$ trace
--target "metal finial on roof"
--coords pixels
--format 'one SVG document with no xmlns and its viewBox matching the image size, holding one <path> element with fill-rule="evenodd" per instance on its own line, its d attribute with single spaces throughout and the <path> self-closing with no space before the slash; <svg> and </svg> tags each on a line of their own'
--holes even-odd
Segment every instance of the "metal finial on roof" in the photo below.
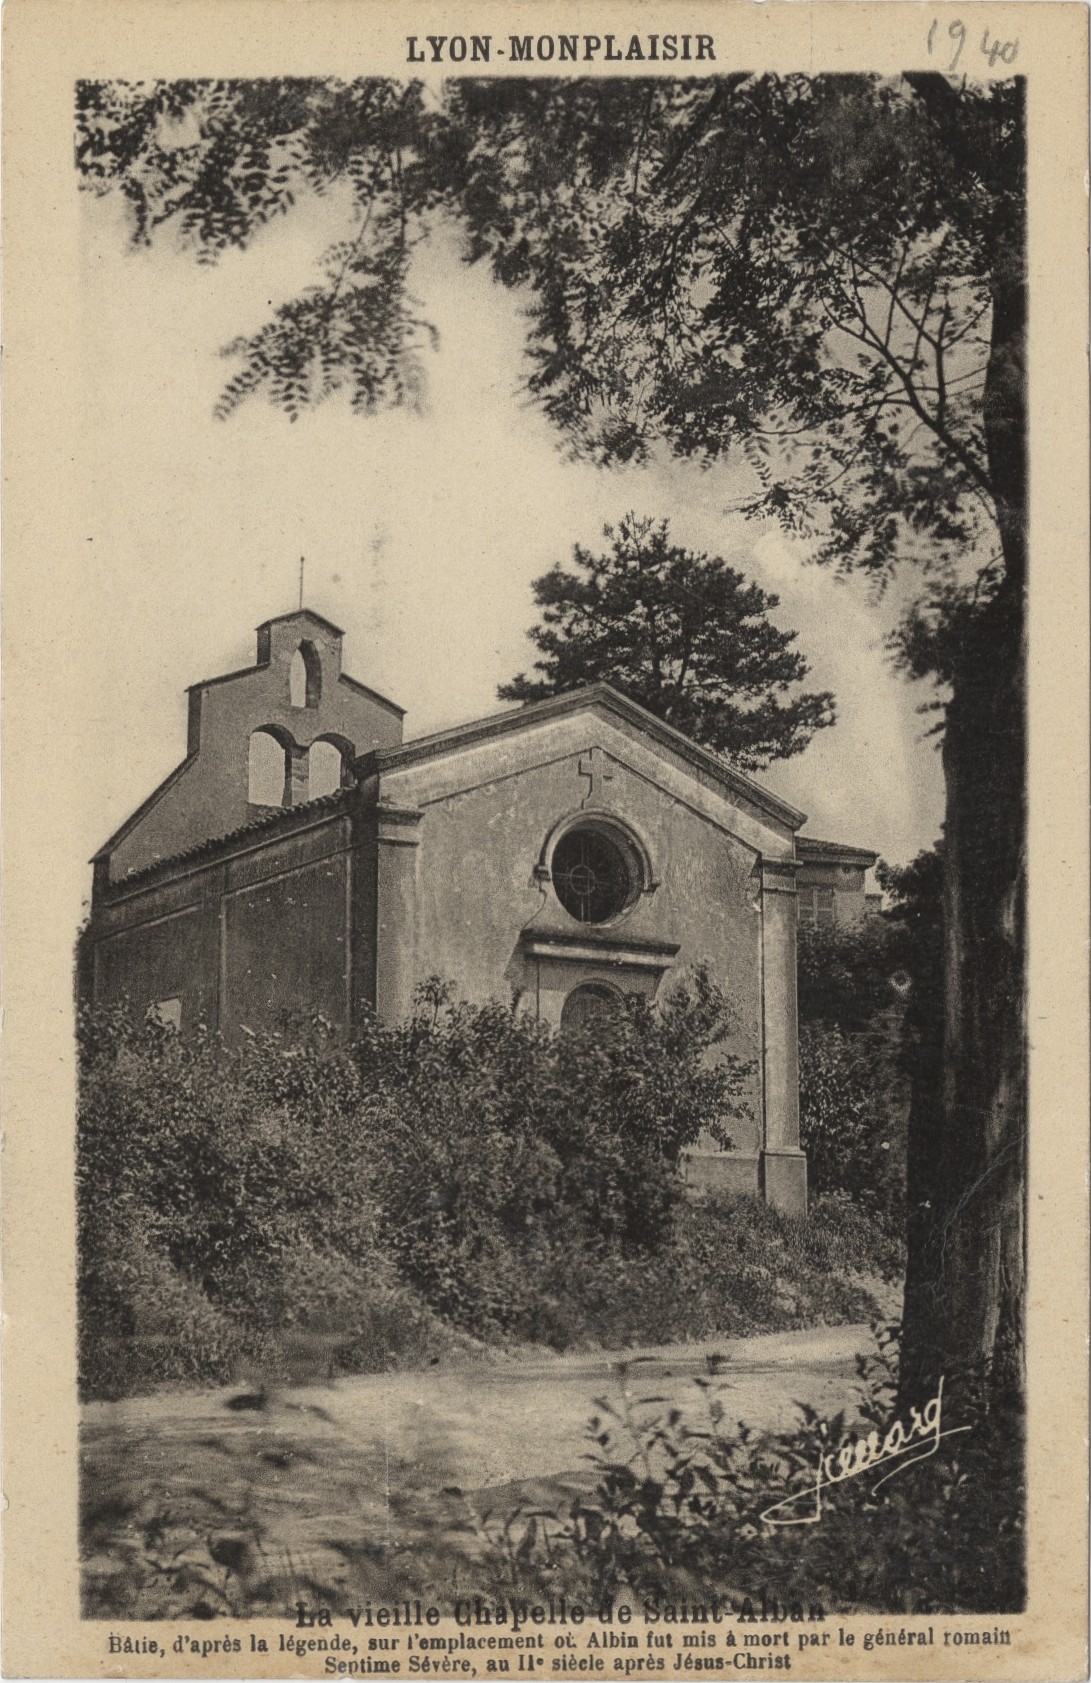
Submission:
<svg viewBox="0 0 1091 1683">
<path fill-rule="evenodd" d="M 301 556 L 300 561 L 299 590 L 299 609 L 303 610 L 304 592 L 304 579 L 305 557 Z"/>
</svg>

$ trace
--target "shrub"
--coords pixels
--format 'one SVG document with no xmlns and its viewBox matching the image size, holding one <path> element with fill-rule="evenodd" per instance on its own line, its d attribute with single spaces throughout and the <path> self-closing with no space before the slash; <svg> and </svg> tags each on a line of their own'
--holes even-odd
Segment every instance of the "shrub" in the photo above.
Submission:
<svg viewBox="0 0 1091 1683">
<path fill-rule="evenodd" d="M 698 970 L 654 1013 L 640 1000 L 595 1032 L 554 1034 L 508 1008 L 452 1004 L 442 984 L 427 984 L 408 1023 L 390 1027 L 369 1021 L 351 1046 L 340 1045 L 321 1021 L 292 1024 L 229 1049 L 207 1035 L 185 1040 L 157 1023 L 132 1024 L 122 1010 L 86 1015 L 81 1022 L 81 1093 L 78 1140 L 81 1343 L 84 1384 L 97 1394 L 173 1378 L 220 1378 L 255 1362 L 277 1367 L 288 1333 L 328 1338 L 334 1364 L 387 1363 L 444 1337 L 438 1321 L 476 1336 L 534 1336 L 567 1342 L 576 1325 L 568 1306 L 551 1309 L 543 1281 L 570 1274 L 574 1257 L 590 1276 L 605 1259 L 645 1255 L 668 1243 L 680 1188 L 675 1171 L 681 1151 L 706 1126 L 726 1142 L 725 1123 L 747 1104 L 747 1069 L 718 1048 L 728 1025 L 723 999 L 705 973 Z M 159 1329 L 180 1327 L 172 1348 Z M 124 1351 L 124 1373 L 109 1371 Z"/>
<path fill-rule="evenodd" d="M 594 1606 L 612 1598 L 649 1597 L 709 1600 L 717 1594 L 738 1610 L 767 1592 L 831 1612 L 1015 1612 L 1025 1606 L 1023 1492 L 1005 1423 L 987 1416 L 969 1416 L 969 1428 L 935 1444 L 935 1453 L 902 1463 L 898 1475 L 882 1479 L 898 1462 L 825 1488 L 818 1522 L 775 1526 L 766 1517 L 773 1504 L 799 1494 L 801 1513 L 812 1513 L 817 1459 L 876 1431 L 881 1441 L 896 1416 L 894 1352 L 887 1333 L 879 1359 L 861 1360 L 858 1409 L 826 1424 L 807 1408 L 793 1431 L 759 1433 L 731 1421 L 728 1392 L 720 1389 L 721 1357 L 711 1357 L 693 1411 L 662 1407 L 663 1398 L 601 1400 L 587 1430 L 596 1483 L 560 1513 L 516 1511 L 492 1531 L 492 1571 L 499 1593 L 566 1593 Z"/>
<path fill-rule="evenodd" d="M 699 971 L 652 1013 L 641 1003 L 592 1033 L 556 1035 L 508 1008 L 454 1004 L 440 983 L 426 986 L 409 1021 L 391 1028 L 370 1020 L 352 1044 L 340 1044 L 321 1022 L 296 1023 L 228 1050 L 209 1036 L 187 1040 L 155 1023 L 133 1026 L 120 1011 L 84 1018 L 78 1147 L 81 1378 L 90 1395 L 116 1395 L 170 1380 L 275 1382 L 424 1361 L 466 1339 L 616 1347 L 718 1333 L 729 1336 L 869 1318 L 880 1310 L 874 1279 L 895 1277 L 900 1247 L 846 1198 L 817 1198 L 811 1218 L 793 1221 L 753 1199 L 694 1203 L 683 1195 L 677 1159 L 704 1126 L 726 1141 L 726 1127 L 747 1103 L 747 1069 L 717 1047 L 727 1019 L 720 995 Z"/>
<path fill-rule="evenodd" d="M 115 1230 L 83 1273 L 79 1323 L 79 1368 L 84 1391 L 91 1395 L 113 1399 L 164 1381 L 225 1382 L 257 1354 L 257 1343 L 245 1330 L 211 1303 L 201 1290 L 150 1247 L 138 1228 L 129 1234 Z"/>
<path fill-rule="evenodd" d="M 904 929 L 883 917 L 846 929 L 801 930 L 799 941 L 800 1024 L 799 1043 L 801 1145 L 808 1155 L 809 1180 L 813 1193 L 846 1195 L 888 1232 L 904 1234 L 909 1083 L 903 1066 L 902 1044 L 905 1001 L 903 977 L 908 948 Z"/>
<path fill-rule="evenodd" d="M 888 1231 L 903 1231 L 905 1195 L 907 1089 L 893 1064 L 893 1047 L 876 1046 L 871 1036 L 848 1036 L 839 1027 L 820 1023 L 801 1024 L 799 1040 L 801 1146 L 807 1154 L 810 1186 L 815 1195 L 844 1194 Z"/>
<path fill-rule="evenodd" d="M 838 1028 L 847 1035 L 871 1032 L 893 1007 L 896 1011 L 904 995 L 893 982 L 908 965 L 908 941 L 902 925 L 883 912 L 846 927 L 801 927 L 798 933 L 799 1014 L 802 1022 L 821 1022 Z"/>
<path fill-rule="evenodd" d="M 368 1115 L 376 1162 L 374 1192 L 389 1221 L 389 1240 L 401 1272 L 456 1324 L 479 1334 L 524 1329 L 536 1312 L 541 1276 L 560 1258 L 649 1252 L 665 1242 L 681 1189 L 675 1170 L 683 1148 L 707 1126 L 726 1142 L 725 1120 L 746 1105 L 746 1068 L 732 1058 L 706 1059 L 728 1027 L 722 998 L 705 973 L 699 971 L 654 1012 L 641 999 L 593 1030 L 558 1035 L 499 1006 L 454 1006 L 427 992 L 410 1023 L 392 1032 L 378 1027 L 352 1050 L 364 1079 L 381 1070 Z"/>
</svg>

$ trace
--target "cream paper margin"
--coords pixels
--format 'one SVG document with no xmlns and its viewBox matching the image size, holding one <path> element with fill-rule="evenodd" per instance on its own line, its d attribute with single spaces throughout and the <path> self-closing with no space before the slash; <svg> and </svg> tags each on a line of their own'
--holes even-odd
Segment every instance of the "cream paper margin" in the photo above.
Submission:
<svg viewBox="0 0 1091 1683">
<path fill-rule="evenodd" d="M 94 655 L 81 638 L 77 524 L 86 491 L 76 472 L 78 429 L 87 423 L 69 377 L 80 317 L 72 89 L 75 78 L 410 73 L 406 33 L 706 31 L 716 37 L 716 67 L 811 72 L 927 68 L 926 35 L 933 16 L 1020 40 L 1016 70 L 1029 78 L 1031 312 L 1030 917 L 1031 1158 L 1030 1163 L 1030 1609 L 1024 1617 L 930 1620 L 953 1630 L 1003 1624 L 1014 1632 L 1010 1648 L 836 1649 L 792 1657 L 795 1677 L 1067 1679 L 1086 1676 L 1086 1368 L 1088 564 L 1087 279 L 1087 12 L 1082 4 L 797 3 L 570 0 L 422 5 L 338 0 L 7 0 L 4 73 L 5 387 L 4 513 L 5 1162 L 4 1669 L 6 1676 L 251 1676 L 250 1660 L 109 1657 L 106 1624 L 78 1619 L 74 1349 L 72 939 L 68 908 L 50 906 L 51 865 L 70 862 L 73 843 L 65 774 L 75 754 L 95 754 L 94 724 L 75 714 L 73 673 Z M 321 1661 L 271 1653 L 259 1661 L 263 1676 L 321 1675 Z M 855 1631 L 927 1625 L 927 1619 L 830 1619 Z M 169 1626 L 205 1637 L 244 1631 L 241 1621 Z M 155 427 L 154 393 L 133 393 Z M 163 1634 L 162 1627 L 126 1624 L 127 1635 Z"/>
</svg>

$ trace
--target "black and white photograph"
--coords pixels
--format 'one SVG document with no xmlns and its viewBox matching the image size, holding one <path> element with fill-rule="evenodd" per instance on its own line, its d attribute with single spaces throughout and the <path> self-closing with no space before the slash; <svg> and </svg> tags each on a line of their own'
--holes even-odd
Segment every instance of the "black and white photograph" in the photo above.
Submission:
<svg viewBox="0 0 1091 1683">
<path fill-rule="evenodd" d="M 65 341 L 38 345 L 79 418 L 62 491 L 71 537 L 51 600 L 52 654 L 7 632 L 21 707 L 48 712 L 54 660 L 76 733 L 33 787 L 67 809 L 36 891 L 76 910 L 53 943 L 68 986 L 48 1030 L 72 1074 L 71 1113 L 56 1118 L 69 1249 L 73 1606 L 85 1675 L 371 1676 L 793 1672 L 799 1677 L 1076 1677 L 1079 1604 L 1053 1652 L 1023 1619 L 1045 1605 L 1029 1527 L 1042 1451 L 1064 1486 L 1083 1479 L 1086 991 L 1082 836 L 1044 818 L 1035 778 L 1068 719 L 1071 791 L 1085 786 L 1084 695 L 1038 728 L 1038 683 L 1086 671 L 1084 630 L 1035 594 L 1086 568 L 1086 465 L 1066 468 L 1072 506 L 1038 524 L 1045 281 L 1035 253 L 1036 86 L 1027 7 L 856 8 L 913 15 L 902 68 L 736 47 L 733 6 L 519 9 L 334 8 L 348 31 L 339 69 L 225 47 L 218 66 L 103 42 L 67 82 L 68 172 L 52 171 L 74 261 Z M 1072 1349 L 1052 1369 L 1068 1418 L 1040 1404 L 1028 1310 L 1067 1260 Z M 1086 79 L 1086 11 L 1052 11 L 1069 95 Z M 1065 1008 L 1077 1081 L 1060 1107 L 1045 1052 Z M 1086 110 L 1057 154 L 1057 180 L 1078 183 L 1086 166 Z M 1082 1503 L 1055 1579 L 1081 1584 Z M 1086 342 L 1071 341 L 1068 413 L 1087 391 Z M 1056 1000 L 1033 980 L 1052 928 Z M 1034 913 L 1047 874 L 1062 906 Z"/>
</svg>

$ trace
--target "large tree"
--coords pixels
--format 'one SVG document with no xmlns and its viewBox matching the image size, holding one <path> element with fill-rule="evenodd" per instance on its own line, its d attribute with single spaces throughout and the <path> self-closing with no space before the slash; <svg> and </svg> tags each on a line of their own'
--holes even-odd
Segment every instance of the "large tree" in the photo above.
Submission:
<svg viewBox="0 0 1091 1683">
<path fill-rule="evenodd" d="M 688 551 L 670 542 L 668 522 L 628 515 L 604 530 L 610 547 L 601 555 L 575 544 L 571 569 L 558 564 L 534 582 L 534 595 L 543 617 L 528 633 L 539 652 L 534 678 L 521 673 L 499 689 L 500 699 L 529 702 L 597 681 L 609 681 L 659 717 L 750 771 L 803 751 L 817 730 L 834 722 L 833 697 L 827 692 L 788 693 L 807 675 L 807 663 L 793 646 L 797 634 L 778 629 L 767 616 L 779 601 L 721 559 Z"/>
<path fill-rule="evenodd" d="M 416 401 L 428 331 L 407 290 L 412 249 L 437 215 L 461 219 L 470 261 L 486 261 L 501 284 L 523 288 L 529 314 L 529 387 L 572 451 L 605 464 L 638 459 L 654 446 L 710 460 L 732 453 L 753 476 L 742 506 L 809 542 L 815 561 L 885 581 L 899 568 L 919 582 L 898 646 L 906 669 L 939 685 L 947 795 L 944 853 L 945 1023 L 942 1079 L 915 1100 L 910 1154 L 933 1167 L 934 1195 L 911 1208 L 902 1378 L 911 1393 L 943 1374 L 984 1383 L 988 1400 L 1022 1394 L 1026 1122 L 1024 1016 L 1024 627 L 1026 571 L 1024 86 L 1019 79 L 979 86 L 938 77 L 758 77 L 741 74 L 698 80 L 460 80 L 431 108 L 419 87 L 374 80 L 81 85 L 77 158 L 89 186 L 127 195 L 136 242 L 166 231 L 208 262 L 311 192 L 344 194 L 346 237 L 323 256 L 317 283 L 229 349 L 237 361 L 220 412 L 262 393 L 292 414 L 343 386 L 358 410 Z"/>
</svg>

